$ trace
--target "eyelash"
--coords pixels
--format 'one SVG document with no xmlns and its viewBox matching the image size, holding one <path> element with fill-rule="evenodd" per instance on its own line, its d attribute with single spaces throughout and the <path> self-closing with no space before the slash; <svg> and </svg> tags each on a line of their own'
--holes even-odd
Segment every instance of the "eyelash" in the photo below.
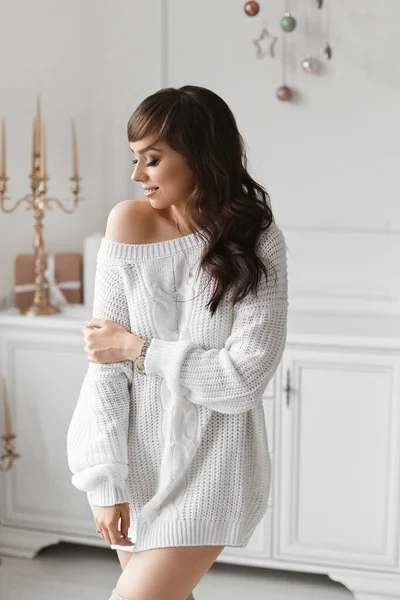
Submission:
<svg viewBox="0 0 400 600">
<path fill-rule="evenodd" d="M 156 159 L 152 161 L 147 164 L 147 166 L 157 166 L 153 163 L 158 163 L 159 161 L 160 160 Z M 134 159 L 132 162 L 133 165 L 136 165 L 138 161 L 137 159 Z"/>
</svg>

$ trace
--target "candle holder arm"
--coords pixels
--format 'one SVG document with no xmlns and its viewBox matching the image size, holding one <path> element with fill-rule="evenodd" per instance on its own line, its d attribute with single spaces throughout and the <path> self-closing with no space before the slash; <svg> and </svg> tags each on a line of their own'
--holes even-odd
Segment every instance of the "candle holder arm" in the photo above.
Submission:
<svg viewBox="0 0 400 600">
<path fill-rule="evenodd" d="M 58 198 L 53 197 L 47 198 L 47 197 L 43 199 L 43 200 L 46 205 L 46 206 L 49 210 L 53 210 L 53 209 L 50 204 L 52 202 L 56 203 L 63 212 L 69 214 L 76 212 L 76 210 L 78 206 L 78 202 L 82 201 L 84 199 L 81 197 L 74 197 L 74 206 L 70 209 L 66 208 L 63 204 Z"/>
<path fill-rule="evenodd" d="M 28 205 L 25 210 L 28 211 L 33 208 L 34 203 L 34 199 L 32 194 L 28 194 L 23 197 L 22 197 L 15 202 L 14 206 L 8 208 L 4 205 L 4 201 L 6 200 L 10 200 L 12 199 L 3 195 L 0 195 L 0 206 L 2 211 L 6 213 L 11 213 L 15 211 L 22 202 L 26 202 L 29 204 Z"/>
</svg>

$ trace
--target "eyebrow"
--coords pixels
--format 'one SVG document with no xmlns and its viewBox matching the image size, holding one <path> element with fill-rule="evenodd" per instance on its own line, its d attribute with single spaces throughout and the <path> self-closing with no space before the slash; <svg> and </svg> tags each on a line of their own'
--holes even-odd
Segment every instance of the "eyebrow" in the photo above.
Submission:
<svg viewBox="0 0 400 600">
<path fill-rule="evenodd" d="M 146 147 L 140 150 L 139 150 L 138 154 L 140 154 L 141 155 L 150 150 L 153 150 L 157 151 L 162 152 L 162 150 L 152 145 L 150 145 Z M 134 152 L 131 147 L 130 149 L 133 154 Z"/>
</svg>

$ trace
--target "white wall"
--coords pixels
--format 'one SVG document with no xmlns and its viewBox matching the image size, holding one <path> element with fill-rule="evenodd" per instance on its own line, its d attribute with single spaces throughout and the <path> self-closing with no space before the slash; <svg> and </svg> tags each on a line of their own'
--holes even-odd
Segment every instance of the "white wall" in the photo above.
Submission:
<svg viewBox="0 0 400 600">
<path fill-rule="evenodd" d="M 319 76 L 305 75 L 300 66 L 306 47 L 306 1 L 290 0 L 291 13 L 298 19 L 298 26 L 288 39 L 287 83 L 296 91 L 296 103 L 281 103 L 275 99 L 275 90 L 281 83 L 281 39 L 276 46 L 276 58 L 257 59 L 252 40 L 258 37 L 265 23 L 271 34 L 280 36 L 279 21 L 284 12 L 285 1 L 260 2 L 262 9 L 256 18 L 245 17 L 240 0 L 188 2 L 169 0 L 169 81 L 173 85 L 192 83 L 209 87 L 221 95 L 232 108 L 248 146 L 253 174 L 265 184 L 271 196 L 274 213 L 287 234 L 292 307 L 305 306 L 318 310 L 332 308 L 349 310 L 352 306 L 358 311 L 364 300 L 367 308 L 392 312 L 400 310 L 400 282 L 397 265 L 399 256 L 400 212 L 398 173 L 400 157 L 400 71 L 399 67 L 400 41 L 398 30 L 400 3 L 396 0 L 379 3 L 374 0 L 324 0 L 330 2 L 332 61 L 323 60 L 324 69 Z M 327 13 L 316 10 L 314 0 L 308 0 L 311 15 L 312 53 L 318 57 L 324 41 L 322 17 Z"/>
<path fill-rule="evenodd" d="M 281 81 L 281 39 L 276 46 L 276 58 L 257 59 L 252 39 L 258 36 L 265 22 L 271 32 L 280 36 L 279 21 L 285 9 L 284 0 L 260 2 L 263 10 L 252 20 L 243 13 L 244 0 L 153 0 L 149 2 L 118 0 L 56 2 L 49 0 L 2 0 L 0 7 L 0 65 L 1 81 L 0 114 L 7 114 L 10 191 L 14 198 L 26 192 L 30 165 L 31 125 L 37 91 L 41 91 L 47 124 L 49 148 L 50 193 L 66 197 L 71 166 L 70 149 L 70 116 L 76 116 L 85 201 L 76 215 L 67 217 L 57 210 L 45 216 L 46 247 L 52 251 L 79 250 L 84 235 L 103 228 L 108 211 L 114 203 L 140 193 L 130 183 L 130 158 L 125 136 L 126 121 L 140 100 L 164 85 L 178 86 L 189 83 L 207 86 L 223 96 L 233 110 L 248 147 L 252 174 L 267 186 L 278 223 L 282 226 L 288 238 L 292 305 L 324 309 L 365 305 L 389 312 L 400 311 L 400 280 L 396 273 L 399 253 L 400 213 L 397 170 L 399 159 L 400 120 L 397 113 L 400 98 L 399 41 L 400 2 L 330 0 L 332 61 L 324 61 L 324 71 L 318 76 L 305 75 L 299 66 L 305 51 L 305 1 L 291 0 L 291 10 L 300 23 L 288 40 L 288 84 L 296 90 L 296 103 L 279 103 L 274 94 Z M 32 215 L 21 210 L 13 215 L 0 214 L 1 251 L 9 257 L 0 263 L 0 291 L 12 286 L 12 262 L 16 253 L 31 251 L 33 236 Z M 324 40 L 321 20 L 325 12 L 316 10 L 314 0 L 309 0 L 312 17 L 313 53 L 317 56 Z"/>
<path fill-rule="evenodd" d="M 99 1 L 89 0 L 69 0 L 65 2 L 50 0 L 0 0 L 0 117 L 6 115 L 7 143 L 8 194 L 14 200 L 30 191 L 31 145 L 32 120 L 36 110 L 37 92 L 41 94 L 43 115 L 46 121 L 48 148 L 49 195 L 64 199 L 70 196 L 71 156 L 71 117 L 76 121 L 82 194 L 86 198 L 74 215 L 66 215 L 57 207 L 46 213 L 44 221 L 45 249 L 50 252 L 81 252 L 83 238 L 90 233 L 104 230 L 107 214 L 115 203 L 135 195 L 135 189 L 130 179 L 131 155 L 126 135 L 126 123 L 140 100 L 160 87 L 161 75 L 159 59 L 161 52 L 161 12 L 138 0 Z M 21 205 L 14 214 L 0 213 L 0 296 L 9 292 L 14 282 L 13 266 L 16 253 L 33 253 L 34 228 L 32 212 L 27 212 Z"/>
</svg>

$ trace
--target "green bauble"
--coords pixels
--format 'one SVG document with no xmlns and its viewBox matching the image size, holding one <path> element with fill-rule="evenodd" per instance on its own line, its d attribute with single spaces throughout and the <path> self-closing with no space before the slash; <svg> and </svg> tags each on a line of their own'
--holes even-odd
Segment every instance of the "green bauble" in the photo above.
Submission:
<svg viewBox="0 0 400 600">
<path fill-rule="evenodd" d="M 292 32 L 295 28 L 297 24 L 296 20 L 289 14 L 291 13 L 285 13 L 284 17 L 281 18 L 280 24 L 283 31 L 288 32 Z"/>
</svg>

